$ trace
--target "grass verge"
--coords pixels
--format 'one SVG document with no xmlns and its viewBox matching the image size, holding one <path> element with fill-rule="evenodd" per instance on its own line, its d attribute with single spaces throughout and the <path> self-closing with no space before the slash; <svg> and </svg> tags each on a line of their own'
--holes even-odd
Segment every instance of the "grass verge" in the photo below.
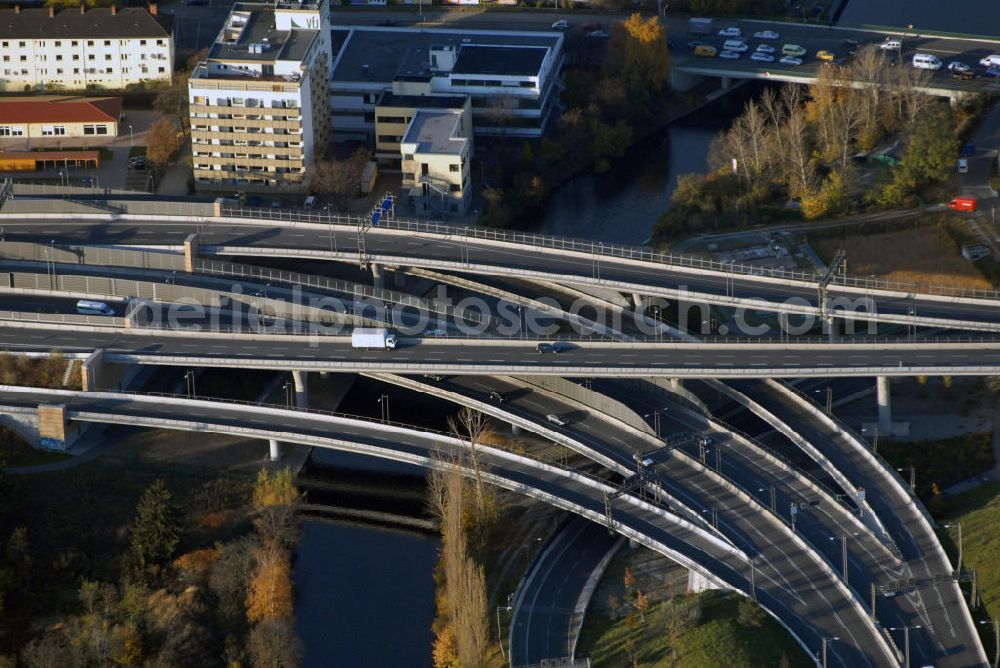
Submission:
<svg viewBox="0 0 1000 668">
<path fill-rule="evenodd" d="M 925 499 L 935 494 L 934 487 L 941 491 L 949 486 L 993 469 L 995 465 L 991 433 L 975 433 L 934 441 L 903 442 L 879 441 L 879 453 L 896 468 L 915 467 L 917 496 Z M 905 479 L 908 475 L 908 471 L 902 474 Z"/>
<path fill-rule="evenodd" d="M 952 239 L 944 225 L 935 225 L 877 234 L 858 234 L 817 239 L 812 245 L 828 263 L 841 248 L 847 252 L 848 272 L 855 276 L 874 276 L 888 280 L 913 284 L 918 287 L 935 286 L 966 288 L 991 289 L 993 285 L 975 266 L 962 258 L 958 244 Z"/>
<path fill-rule="evenodd" d="M 745 626 L 740 624 L 737 611 L 740 595 L 709 591 L 689 596 L 697 597 L 701 605 L 700 620 L 671 637 L 666 630 L 671 608 L 690 600 L 686 595 L 652 605 L 643 618 L 636 614 L 613 620 L 605 614 L 588 614 L 580 638 L 577 654 L 590 657 L 593 668 L 617 668 L 630 665 L 629 654 L 630 638 L 634 645 L 636 664 L 648 668 L 716 668 L 720 666 L 739 668 L 788 666 L 805 668 L 814 665 L 788 632 L 768 615 L 759 626 Z"/>
</svg>

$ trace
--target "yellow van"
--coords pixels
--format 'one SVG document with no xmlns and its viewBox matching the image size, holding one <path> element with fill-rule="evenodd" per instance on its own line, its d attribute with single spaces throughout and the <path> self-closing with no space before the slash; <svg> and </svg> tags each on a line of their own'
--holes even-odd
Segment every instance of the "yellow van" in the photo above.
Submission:
<svg viewBox="0 0 1000 668">
<path fill-rule="evenodd" d="M 698 45 L 694 50 L 693 54 L 697 57 L 710 58 L 714 58 L 717 54 L 717 50 L 714 46 L 708 45 Z"/>
<path fill-rule="evenodd" d="M 799 45 L 793 44 L 784 44 L 782 48 L 782 55 L 786 56 L 801 57 L 806 54 L 806 49 Z"/>
</svg>

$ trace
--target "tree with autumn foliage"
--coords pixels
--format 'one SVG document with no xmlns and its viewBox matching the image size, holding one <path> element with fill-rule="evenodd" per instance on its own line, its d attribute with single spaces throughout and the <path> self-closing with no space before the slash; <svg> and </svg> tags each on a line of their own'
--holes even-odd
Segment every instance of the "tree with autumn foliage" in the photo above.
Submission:
<svg viewBox="0 0 1000 668">
<path fill-rule="evenodd" d="M 255 622 L 270 619 L 290 618 L 293 613 L 293 598 L 290 560 L 287 552 L 273 545 L 264 545 L 255 550 L 256 567 L 251 579 L 246 604 L 248 621 Z"/>
<path fill-rule="evenodd" d="M 157 169 L 162 171 L 176 158 L 183 144 L 184 135 L 169 118 L 162 117 L 151 126 L 147 134 L 147 157 Z"/>
<path fill-rule="evenodd" d="M 625 87 L 632 105 L 643 107 L 658 93 L 663 89 L 669 76 L 670 60 L 665 31 L 665 27 L 656 16 L 645 19 L 638 13 L 634 13 L 614 30 L 609 48 L 609 56 L 610 68 Z"/>
</svg>

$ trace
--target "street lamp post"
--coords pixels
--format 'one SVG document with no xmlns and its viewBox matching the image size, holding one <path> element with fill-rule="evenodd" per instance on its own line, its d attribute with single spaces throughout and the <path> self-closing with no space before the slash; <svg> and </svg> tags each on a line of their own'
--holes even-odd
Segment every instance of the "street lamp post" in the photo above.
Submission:
<svg viewBox="0 0 1000 668">
<path fill-rule="evenodd" d="M 500 619 L 500 611 L 510 612 L 513 608 L 510 604 L 511 595 L 509 593 L 508 598 L 508 604 L 504 606 L 497 605 L 496 610 L 497 619 L 498 641 L 502 658 L 506 660 L 506 656 L 504 650 L 502 640 L 502 629 Z"/>
<path fill-rule="evenodd" d="M 963 558 L 963 547 L 962 526 L 960 521 L 953 524 L 947 524 L 941 525 L 945 528 L 957 528 L 958 534 L 958 554 L 956 570 L 960 574 Z"/>
<path fill-rule="evenodd" d="M 821 653 L 822 657 L 822 668 L 827 668 L 828 664 L 828 650 L 827 652 L 828 643 L 835 641 L 839 641 L 839 637 L 823 637 L 822 642 L 822 649 Z"/>
<path fill-rule="evenodd" d="M 877 454 L 878 450 L 879 426 L 877 422 L 873 428 L 873 442 L 872 440 L 873 454 Z M 863 427 L 862 432 L 866 434 L 868 433 L 868 429 Z"/>
<path fill-rule="evenodd" d="M 1000 667 L 1000 621 L 996 620 L 980 620 L 979 624 L 984 625 L 988 624 L 992 625 L 994 631 L 996 647 L 995 656 L 993 664 L 993 668 L 997 668 Z"/>
<path fill-rule="evenodd" d="M 188 369 L 185 374 L 186 385 L 187 387 L 188 398 L 196 398 L 195 374 L 193 369 Z"/>
<path fill-rule="evenodd" d="M 293 384 L 290 380 L 286 380 L 283 386 L 285 393 L 286 405 L 289 410 L 293 409 L 292 408 L 292 388 Z"/>
<path fill-rule="evenodd" d="M 919 625 L 913 625 L 915 626 L 893 627 L 889 627 L 889 631 L 898 631 L 902 630 L 904 633 L 904 659 L 903 668 L 910 668 L 910 656 L 909 633 L 911 629 L 919 629 L 923 627 Z"/>
<path fill-rule="evenodd" d="M 915 494 L 915 465 L 909 465 L 911 466 L 895 469 L 901 473 L 905 472 L 908 470 L 910 474 L 909 477 L 909 485 L 911 490 L 911 494 Z"/>
<path fill-rule="evenodd" d="M 388 394 L 384 393 L 377 399 L 381 409 L 381 417 L 382 421 L 387 422 L 389 421 L 389 398 Z"/>
<path fill-rule="evenodd" d="M 134 146 L 134 142 L 133 127 L 130 123 L 128 126 L 130 137 L 130 149 L 135 147 Z"/>
<path fill-rule="evenodd" d="M 770 496 L 770 509 L 773 514 L 777 515 L 776 492 L 776 487 L 773 485 L 769 485 L 769 487 L 764 487 L 758 488 L 757 492 L 764 492 L 769 490 Z"/>
<path fill-rule="evenodd" d="M 656 409 L 650 413 L 644 414 L 644 418 L 653 417 L 654 423 L 654 430 L 657 438 L 662 438 L 661 433 L 661 413 L 668 411 L 668 407 L 661 407 L 663 408 Z"/>
</svg>

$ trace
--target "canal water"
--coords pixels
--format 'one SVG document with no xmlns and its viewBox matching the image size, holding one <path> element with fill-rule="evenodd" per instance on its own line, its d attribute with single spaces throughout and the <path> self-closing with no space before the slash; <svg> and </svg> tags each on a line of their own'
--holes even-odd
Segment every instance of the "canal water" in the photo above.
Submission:
<svg viewBox="0 0 1000 668">
<path fill-rule="evenodd" d="M 549 234 L 628 244 L 642 244 L 648 239 L 657 220 L 668 208 L 679 175 L 706 171 L 709 148 L 715 136 L 741 112 L 747 100 L 759 94 L 765 84 L 747 83 L 634 145 L 623 158 L 614 162 L 610 171 L 604 174 L 582 173 L 554 190 L 545 205 L 542 217 L 519 221 L 518 227 Z"/>
<path fill-rule="evenodd" d="M 413 668 L 430 667 L 434 600 L 433 572 L 439 543 L 436 537 L 416 532 L 352 523 L 305 519 L 294 565 L 297 627 L 304 649 L 303 668 L 407 666 Z M 647 239 L 657 218 L 667 209 L 679 174 L 705 171 L 707 150 L 716 134 L 741 110 L 747 98 L 761 90 L 756 86 L 742 86 L 736 94 L 727 95 L 636 145 L 605 174 L 582 173 L 556 189 L 545 205 L 542 221 L 520 221 L 522 229 L 622 243 L 642 243 Z M 444 430 L 447 413 L 456 411 L 450 404 L 381 387 L 373 381 L 360 377 L 340 407 L 340 412 L 378 417 L 383 409 L 381 395 L 385 391 L 391 420 Z M 356 469 L 423 478 L 422 470 L 405 465 L 316 450 L 312 461 L 316 468 Z M 387 501 L 390 512 L 399 508 Z"/>
</svg>

